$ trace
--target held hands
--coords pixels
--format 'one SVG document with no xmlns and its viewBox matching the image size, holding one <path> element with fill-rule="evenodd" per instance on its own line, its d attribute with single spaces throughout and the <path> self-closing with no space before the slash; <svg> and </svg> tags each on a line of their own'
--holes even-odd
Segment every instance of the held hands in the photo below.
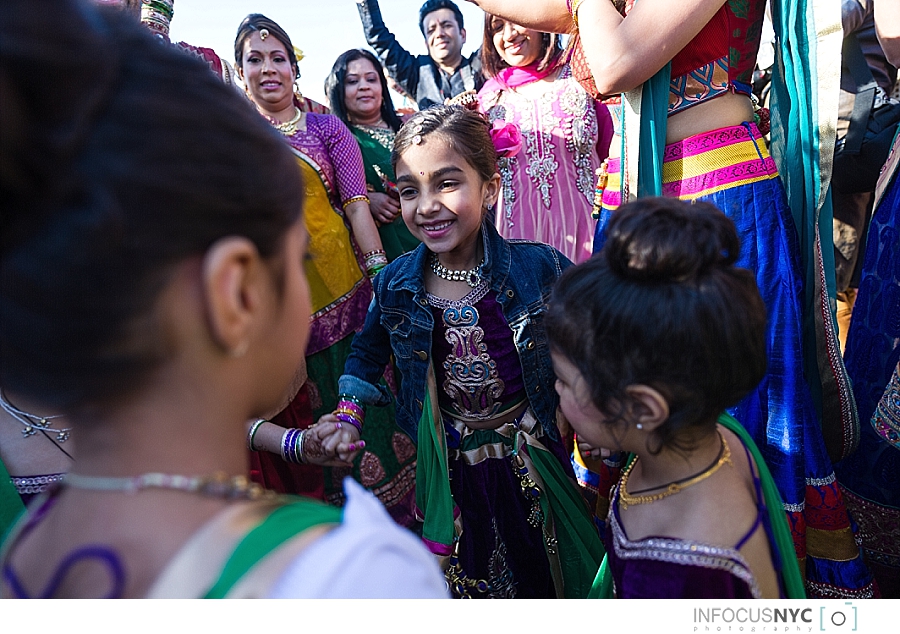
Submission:
<svg viewBox="0 0 900 634">
<path fill-rule="evenodd" d="M 360 433 L 355 426 L 340 422 L 334 414 L 324 414 L 315 425 L 309 428 L 310 433 L 304 451 L 305 457 L 309 463 L 325 466 L 351 466 L 356 456 L 365 446 L 365 441 L 360 440 Z"/>
<path fill-rule="evenodd" d="M 359 431 L 351 425 L 340 422 L 332 413 L 322 417 L 319 422 L 307 429 L 286 428 L 264 419 L 247 422 L 247 448 L 252 451 L 264 451 L 279 455 L 287 462 L 295 464 L 307 463 L 322 466 L 351 467 L 356 454 L 365 447 L 365 441 L 359 440 Z"/>
</svg>

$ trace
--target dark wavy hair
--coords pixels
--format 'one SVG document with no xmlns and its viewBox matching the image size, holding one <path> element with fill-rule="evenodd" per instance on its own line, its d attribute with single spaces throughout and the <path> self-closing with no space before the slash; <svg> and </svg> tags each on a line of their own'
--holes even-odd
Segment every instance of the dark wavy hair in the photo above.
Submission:
<svg viewBox="0 0 900 634">
<path fill-rule="evenodd" d="M 700 201 L 695 204 L 670 198 L 643 198 L 618 208 L 609 224 L 604 249 L 588 261 L 566 271 L 554 288 L 545 325 L 552 349 L 569 359 L 588 383 L 593 404 L 616 425 L 624 424 L 629 402 L 626 387 L 637 384 L 650 386 L 665 396 L 671 412 L 667 421 L 656 431 L 654 453 L 666 446 L 684 450 L 692 437 L 683 430 L 714 426 L 719 413 L 734 405 L 758 385 L 766 371 L 766 310 L 751 272 L 734 266 L 739 253 L 739 239 L 733 223 L 715 206 Z"/>
<path fill-rule="evenodd" d="M 153 310 L 176 265 L 200 255 L 223 236 L 244 236 L 255 244 L 261 256 L 275 263 L 283 247 L 285 234 L 302 213 L 303 185 L 287 145 L 241 96 L 218 80 L 203 62 L 161 44 L 131 18 L 78 2 L 59 2 L 52 20 L 34 10 L 30 0 L 8 0 L 0 26 L 0 137 L 0 309 L 0 386 L 24 397 L 71 414 L 108 405 L 137 389 L 170 352 Z"/>
<path fill-rule="evenodd" d="M 243 50 L 245 41 L 249 38 L 252 33 L 265 29 L 284 45 L 291 66 L 294 72 L 295 79 L 300 77 L 298 64 L 291 39 L 280 25 L 263 15 L 254 13 L 246 16 L 239 26 L 236 36 L 234 46 L 235 63 L 236 67 L 243 71 Z"/>
<path fill-rule="evenodd" d="M 510 66 L 501 57 L 496 49 L 493 40 L 494 31 L 491 24 L 496 17 L 485 12 L 484 21 L 483 42 L 481 48 L 481 57 L 483 70 L 486 77 L 494 77 L 502 70 Z M 541 50 L 537 70 L 544 70 L 559 63 L 563 49 L 560 35 L 545 32 L 541 32 Z"/>
<path fill-rule="evenodd" d="M 456 4 L 451 0 L 428 0 L 420 7 L 419 14 L 419 23 L 420 31 L 425 35 L 424 19 L 427 15 L 435 11 L 442 9 L 449 9 L 453 12 L 460 30 L 464 29 L 464 20 L 462 12 Z"/>
<path fill-rule="evenodd" d="M 425 110 L 417 112 L 403 125 L 395 138 L 391 158 L 394 171 L 401 156 L 411 145 L 416 143 L 416 136 L 423 138 L 427 135 L 439 134 L 448 142 L 453 150 L 459 153 L 484 181 L 490 180 L 497 171 L 497 153 L 490 136 L 488 124 L 484 115 L 461 106 L 437 105 Z"/>
<path fill-rule="evenodd" d="M 390 96 L 388 85 L 381 63 L 374 54 L 363 49 L 351 49 L 341 54 L 336 60 L 324 84 L 325 93 L 329 100 L 332 113 L 339 117 L 347 126 L 351 124 L 345 103 L 344 83 L 350 62 L 362 59 L 370 61 L 378 73 L 382 90 L 381 117 L 395 132 L 400 129 L 402 122 L 397 114 Z"/>
</svg>

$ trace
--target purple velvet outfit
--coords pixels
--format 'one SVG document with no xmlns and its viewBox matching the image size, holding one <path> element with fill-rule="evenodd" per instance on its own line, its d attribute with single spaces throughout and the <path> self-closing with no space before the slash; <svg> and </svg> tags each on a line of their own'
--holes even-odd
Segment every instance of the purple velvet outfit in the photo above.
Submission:
<svg viewBox="0 0 900 634">
<path fill-rule="evenodd" d="M 472 429 L 465 423 L 495 419 L 519 408 L 527 399 L 520 362 L 510 329 L 493 292 L 483 282 L 460 301 L 449 301 L 429 294 L 428 298 L 436 326 L 433 346 L 439 402 L 446 430 L 451 492 L 460 512 L 462 527 L 459 546 L 459 566 L 469 580 L 484 580 L 483 591 L 471 590 L 472 598 L 555 598 L 556 594 L 540 522 L 534 521 L 536 501 L 526 494 L 512 466 L 512 438 L 517 430 L 527 435 L 529 443 L 540 443 L 556 457 L 568 475 L 573 476 L 568 458 L 560 442 L 548 439 L 529 406 L 515 421 L 493 429 Z"/>
<path fill-rule="evenodd" d="M 606 531 L 607 563 L 612 574 L 615 598 L 693 598 L 746 599 L 761 598 L 761 594 L 751 569 L 739 550 L 762 524 L 771 543 L 774 539 L 763 497 L 759 477 L 753 474 L 757 503 L 757 518 L 752 526 L 732 549 L 689 540 L 662 536 L 652 536 L 633 541 L 629 539 L 622 525 L 619 508 L 621 481 L 613 489 Z"/>
</svg>

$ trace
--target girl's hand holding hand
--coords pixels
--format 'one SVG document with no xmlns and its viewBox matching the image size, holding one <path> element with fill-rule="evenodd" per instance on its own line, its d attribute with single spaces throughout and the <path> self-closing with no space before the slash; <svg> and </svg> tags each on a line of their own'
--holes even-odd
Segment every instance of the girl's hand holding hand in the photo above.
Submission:
<svg viewBox="0 0 900 634">
<path fill-rule="evenodd" d="M 359 439 L 359 432 L 355 427 L 341 422 L 332 414 L 326 414 L 321 417 L 317 423 L 308 429 L 304 447 L 304 456 L 308 463 L 324 466 L 352 466 L 352 462 L 358 452 L 365 447 L 365 442 Z"/>
</svg>

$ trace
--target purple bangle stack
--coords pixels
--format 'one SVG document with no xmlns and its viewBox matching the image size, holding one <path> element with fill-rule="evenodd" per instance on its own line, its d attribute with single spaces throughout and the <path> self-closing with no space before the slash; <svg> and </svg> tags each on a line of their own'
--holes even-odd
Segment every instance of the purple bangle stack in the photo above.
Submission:
<svg viewBox="0 0 900 634">
<path fill-rule="evenodd" d="M 294 464 L 301 464 L 305 463 L 303 456 L 303 443 L 306 430 L 296 429 L 288 429 L 282 437 L 281 446 L 281 454 L 283 459 L 287 462 Z"/>
</svg>

